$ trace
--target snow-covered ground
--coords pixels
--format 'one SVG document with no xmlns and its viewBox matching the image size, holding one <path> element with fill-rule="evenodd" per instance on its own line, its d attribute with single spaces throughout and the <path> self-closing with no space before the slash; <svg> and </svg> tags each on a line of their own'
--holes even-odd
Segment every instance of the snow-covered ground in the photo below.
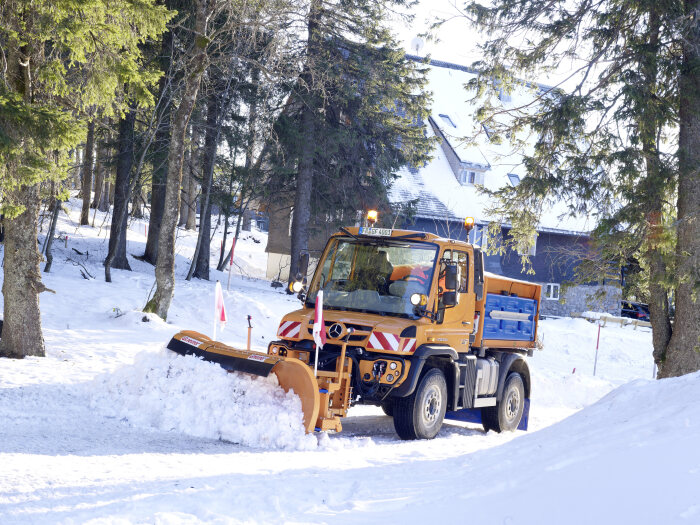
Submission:
<svg viewBox="0 0 700 525">
<path fill-rule="evenodd" d="M 248 523 L 255 522 L 552 524 L 571 523 L 699 524 L 700 512 L 700 375 L 654 382 L 649 329 L 607 325 L 601 331 L 597 374 L 592 376 L 598 326 L 582 319 L 545 320 L 540 324 L 545 348 L 531 359 L 533 383 L 530 431 L 498 435 L 471 424 L 447 423 L 434 441 L 401 442 L 395 435 L 391 419 L 374 407 L 353 407 L 340 435 L 303 435 L 297 398 L 284 394 L 272 380 L 223 373 L 220 367 L 166 353 L 162 348 L 176 331 L 186 328 L 211 333 L 214 281 L 219 278 L 226 288 L 227 275 L 212 270 L 212 281 L 184 281 L 196 236 L 181 230 L 177 236 L 176 294 L 167 323 L 140 312 L 153 288 L 153 267 L 130 257 L 133 272 L 113 270 L 113 284 L 104 283 L 102 264 L 106 250 L 107 223 L 99 212 L 94 227 L 77 227 L 77 204 L 74 200 L 70 218 L 62 214 L 59 229 L 69 240 L 55 244 L 54 269 L 43 277 L 55 294 L 41 294 L 47 357 L 0 361 L 0 523 Z M 285 312 L 298 307 L 298 301 L 264 282 L 266 234 L 256 231 L 244 234 L 236 249 L 234 277 L 225 295 L 230 321 L 219 338 L 232 345 L 245 346 L 247 315 L 253 316 L 253 346 L 263 351 Z M 141 255 L 145 245 L 145 221 L 132 221 L 128 236 L 128 254 Z M 84 280 L 80 270 L 96 277 Z"/>
</svg>

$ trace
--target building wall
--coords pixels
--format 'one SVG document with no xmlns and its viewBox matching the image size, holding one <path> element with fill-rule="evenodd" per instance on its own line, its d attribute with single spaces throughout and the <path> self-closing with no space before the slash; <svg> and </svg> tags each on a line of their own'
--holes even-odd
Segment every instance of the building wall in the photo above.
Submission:
<svg viewBox="0 0 700 525">
<path fill-rule="evenodd" d="M 605 283 L 601 285 L 580 285 L 569 287 L 565 290 L 564 283 L 571 282 L 575 279 L 575 269 L 581 255 L 588 249 L 588 237 L 559 233 L 541 232 L 538 236 L 535 255 L 530 257 L 534 274 L 528 274 L 527 269 L 523 269 L 519 255 L 510 249 L 505 255 L 485 255 L 486 271 L 511 278 L 540 283 L 543 287 L 543 296 L 541 310 L 544 315 L 568 316 L 572 312 L 581 312 L 589 310 L 603 311 L 613 315 L 620 315 L 621 290 L 618 283 Z M 445 237 L 470 242 L 476 241 L 474 231 L 469 239 L 460 221 L 419 217 L 402 227 L 436 234 Z M 544 298 L 547 283 L 559 284 L 561 301 Z M 502 235 L 508 235 L 508 230 L 502 229 Z"/>
<path fill-rule="evenodd" d="M 578 263 L 587 250 L 588 241 L 586 237 L 556 233 L 540 232 L 536 242 L 536 254 L 530 258 L 534 274 L 528 274 L 527 269 L 523 269 L 520 256 L 515 250 L 508 250 L 500 259 L 502 274 L 508 277 L 539 282 L 550 282 L 559 284 L 568 281 L 572 281 L 575 277 L 575 270 Z M 503 236 L 507 235 L 507 231 L 503 230 Z"/>
<path fill-rule="evenodd" d="M 269 252 L 267 260 L 266 278 L 270 280 L 278 280 L 282 282 L 288 282 L 290 264 L 291 258 L 289 254 L 284 254 Z M 310 281 L 315 271 L 319 258 L 310 258 L 309 262 L 307 279 Z"/>
<path fill-rule="evenodd" d="M 568 316 L 573 312 L 595 311 L 608 313 L 616 316 L 620 316 L 621 287 L 613 285 L 579 285 L 568 288 L 560 294 L 561 300 L 545 299 L 545 289 L 546 283 L 541 283 L 543 287 L 543 292 L 540 310 L 541 315 Z"/>
</svg>

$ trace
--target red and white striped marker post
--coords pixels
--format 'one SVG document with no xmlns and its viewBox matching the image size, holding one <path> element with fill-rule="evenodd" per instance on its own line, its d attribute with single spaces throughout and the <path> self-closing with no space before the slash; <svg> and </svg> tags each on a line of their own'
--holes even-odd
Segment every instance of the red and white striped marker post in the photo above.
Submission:
<svg viewBox="0 0 700 525">
<path fill-rule="evenodd" d="M 217 323 L 221 323 L 221 330 L 223 331 L 227 318 L 225 307 L 224 299 L 222 289 L 220 282 L 217 280 L 215 288 L 215 315 L 214 326 L 213 339 L 216 340 Z"/>
<path fill-rule="evenodd" d="M 596 375 L 597 363 L 599 346 L 600 334 L 601 325 L 599 319 L 598 324 L 598 331 L 595 356 L 594 363 L 593 377 L 594 376 Z"/>
<path fill-rule="evenodd" d="M 234 251 L 236 242 L 235 236 L 233 240 L 230 256 L 229 267 L 228 275 L 227 288 L 228 291 L 230 288 L 230 284 L 232 268 L 234 255 Z"/>
<path fill-rule="evenodd" d="M 317 373 L 318 357 L 321 349 L 326 341 L 326 337 L 325 324 L 323 316 L 323 291 L 319 290 L 316 298 L 315 307 L 315 316 L 312 334 L 316 345 L 314 368 L 314 377 Z"/>
</svg>

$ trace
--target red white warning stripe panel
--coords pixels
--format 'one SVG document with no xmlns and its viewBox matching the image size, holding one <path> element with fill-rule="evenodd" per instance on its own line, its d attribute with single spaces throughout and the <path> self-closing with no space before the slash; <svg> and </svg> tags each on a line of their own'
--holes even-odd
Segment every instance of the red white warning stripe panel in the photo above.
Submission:
<svg viewBox="0 0 700 525">
<path fill-rule="evenodd" d="M 291 338 L 298 337 L 300 333 L 301 327 L 301 322 L 291 321 L 285 321 L 280 324 L 277 335 L 280 337 L 286 337 Z"/>
<path fill-rule="evenodd" d="M 367 346 L 368 349 L 392 351 L 398 351 L 400 344 L 400 337 L 392 333 L 373 331 L 370 336 Z"/>
<path fill-rule="evenodd" d="M 402 350 L 403 352 L 407 352 L 414 351 L 416 346 L 416 339 L 414 338 L 406 338 L 404 341 L 403 349 Z"/>
</svg>

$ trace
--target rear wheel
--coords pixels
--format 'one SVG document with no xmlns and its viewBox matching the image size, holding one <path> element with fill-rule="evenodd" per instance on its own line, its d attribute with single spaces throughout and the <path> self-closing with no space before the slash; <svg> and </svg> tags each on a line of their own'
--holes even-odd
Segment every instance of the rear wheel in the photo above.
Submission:
<svg viewBox="0 0 700 525">
<path fill-rule="evenodd" d="M 492 430 L 497 432 L 508 431 L 512 431 L 516 429 L 520 423 L 524 408 L 524 384 L 520 374 L 513 372 L 508 375 L 505 383 L 502 397 L 495 407 L 490 407 L 482 408 L 482 421 L 485 431 Z"/>
<path fill-rule="evenodd" d="M 393 413 L 395 430 L 401 439 L 432 439 L 439 431 L 443 423 L 447 402 L 447 387 L 445 378 L 441 370 L 437 368 L 431 368 L 424 374 L 414 392 L 408 397 L 394 399 Z"/>
<path fill-rule="evenodd" d="M 393 416 L 393 399 L 389 399 L 384 401 L 380 405 L 384 413 L 388 416 Z"/>
</svg>

